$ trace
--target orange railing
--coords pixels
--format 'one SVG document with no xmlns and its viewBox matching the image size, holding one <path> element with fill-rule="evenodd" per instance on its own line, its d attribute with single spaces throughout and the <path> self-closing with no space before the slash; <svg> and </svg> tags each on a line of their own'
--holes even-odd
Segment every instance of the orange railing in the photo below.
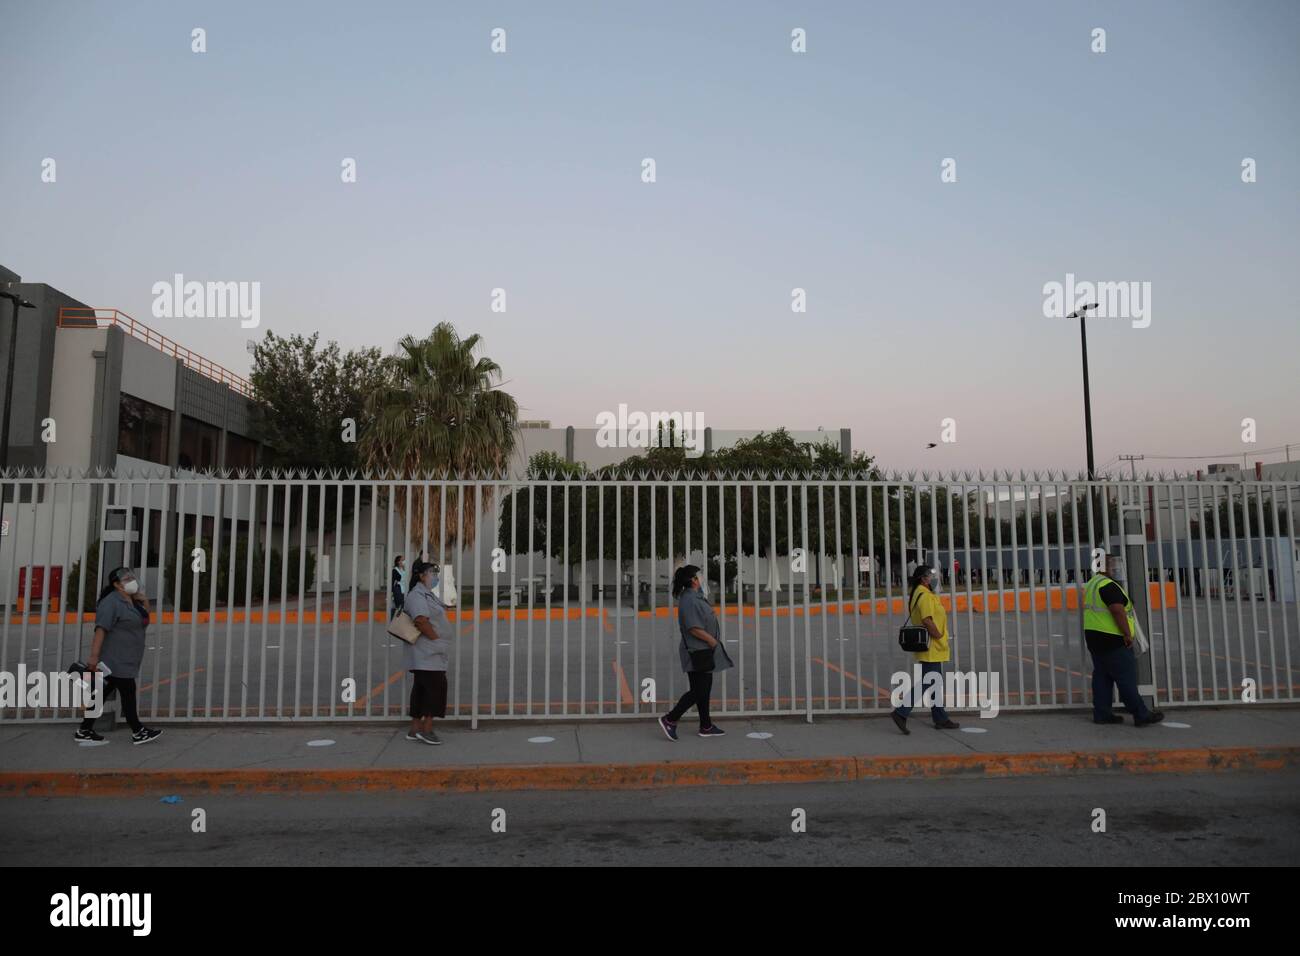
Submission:
<svg viewBox="0 0 1300 956">
<path fill-rule="evenodd" d="M 246 397 L 253 397 L 253 388 L 251 382 L 164 336 L 120 310 L 82 307 L 60 307 L 58 326 L 70 328 L 106 327 L 114 324 L 133 337 L 168 355 L 180 359 L 185 366 L 205 377 L 223 384 Z"/>
</svg>

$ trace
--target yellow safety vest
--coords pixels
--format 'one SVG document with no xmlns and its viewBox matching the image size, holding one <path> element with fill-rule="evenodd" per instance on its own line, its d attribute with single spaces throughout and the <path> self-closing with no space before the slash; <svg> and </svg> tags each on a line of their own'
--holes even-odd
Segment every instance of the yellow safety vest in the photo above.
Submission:
<svg viewBox="0 0 1300 956">
<path fill-rule="evenodd" d="M 1083 602 L 1083 626 L 1085 631 L 1090 630 L 1122 637 L 1121 631 L 1109 609 L 1101 600 L 1100 591 L 1106 584 L 1113 583 L 1119 587 L 1125 598 L 1125 608 L 1131 636 L 1137 634 L 1137 620 L 1133 604 L 1123 587 L 1104 574 L 1097 574 L 1090 579 L 1085 588 Z"/>
</svg>

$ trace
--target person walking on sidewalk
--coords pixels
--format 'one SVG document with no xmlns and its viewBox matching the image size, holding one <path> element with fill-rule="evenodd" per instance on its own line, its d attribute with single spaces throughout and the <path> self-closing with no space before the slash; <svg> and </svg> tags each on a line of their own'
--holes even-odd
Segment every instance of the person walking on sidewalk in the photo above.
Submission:
<svg viewBox="0 0 1300 956">
<path fill-rule="evenodd" d="M 911 573 L 908 583 L 909 602 L 911 623 L 926 628 L 930 638 L 928 650 L 915 653 L 915 659 L 921 663 L 922 673 L 921 687 L 911 687 L 911 704 L 904 704 L 894 709 L 891 714 L 893 721 L 902 733 L 909 734 L 907 719 L 916 703 L 922 699 L 925 687 L 933 686 L 935 695 L 931 715 L 936 729 L 958 729 L 960 724 L 950 719 L 943 706 L 942 664 L 950 659 L 946 613 L 941 601 L 934 592 L 939 583 L 937 570 L 921 562 Z"/>
<path fill-rule="evenodd" d="M 433 730 L 433 717 L 445 718 L 448 686 L 447 673 L 453 628 L 447 616 L 445 606 L 437 595 L 437 565 L 417 560 L 412 565 L 412 579 L 416 582 L 405 596 L 404 609 L 421 633 L 414 643 L 405 644 L 405 663 L 413 678 L 410 706 L 411 727 L 405 739 L 437 746 L 443 742 Z"/>
<path fill-rule="evenodd" d="M 90 654 L 86 663 L 88 673 L 93 674 L 102 661 L 109 673 L 104 682 L 104 697 L 116 694 L 120 698 L 122 715 L 132 730 L 132 742 L 137 745 L 151 742 L 161 736 L 161 731 L 144 727 L 138 716 L 136 683 L 146 647 L 146 630 L 150 620 L 149 600 L 140 590 L 139 582 L 130 568 L 120 567 L 110 573 L 108 582 L 98 595 L 94 633 Z M 86 716 L 73 737 L 78 741 L 103 741 L 103 737 L 94 731 L 94 718 Z"/>
<path fill-rule="evenodd" d="M 1132 601 L 1117 580 L 1123 574 L 1123 563 L 1116 555 L 1107 555 L 1105 562 L 1105 571 L 1094 574 L 1085 587 L 1083 601 L 1083 625 L 1085 640 L 1093 662 L 1092 688 L 1093 692 L 1094 724 L 1123 724 L 1123 718 L 1111 710 L 1116 685 L 1126 709 L 1133 715 L 1135 726 L 1146 726 L 1163 720 L 1164 714 L 1147 708 L 1138 691 L 1137 662 L 1132 647 L 1137 627 L 1137 620 Z"/>
<path fill-rule="evenodd" d="M 403 609 L 405 584 L 404 556 L 398 555 L 395 559 L 391 574 L 391 585 L 390 622 Z"/>
<path fill-rule="evenodd" d="M 671 740 L 677 740 L 677 723 L 691 706 L 696 706 L 699 717 L 699 737 L 723 736 L 725 732 L 712 722 L 709 710 L 713 674 L 734 666 L 719 637 L 718 620 L 704 591 L 699 567 L 686 564 L 676 570 L 672 584 L 672 596 L 677 600 L 678 620 L 681 636 L 679 651 L 682 667 L 687 676 L 689 687 L 669 714 L 657 719 L 662 730 Z"/>
</svg>

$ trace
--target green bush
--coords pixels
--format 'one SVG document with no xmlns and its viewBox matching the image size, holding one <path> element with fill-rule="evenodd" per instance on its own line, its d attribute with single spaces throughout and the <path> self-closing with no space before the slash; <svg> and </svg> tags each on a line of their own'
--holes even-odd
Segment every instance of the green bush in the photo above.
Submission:
<svg viewBox="0 0 1300 956">
<path fill-rule="evenodd" d="M 208 610 L 211 606 L 212 574 L 216 573 L 216 596 L 218 602 L 225 602 L 230 591 L 230 553 L 227 543 L 214 569 L 211 537 L 204 537 L 198 545 L 191 535 L 184 540 L 182 552 L 184 573 L 180 582 L 180 610 L 195 610 L 194 591 L 194 574 L 190 569 L 194 547 L 203 547 L 207 554 L 207 569 L 199 574 L 197 610 Z M 298 568 L 302 549 L 296 546 L 290 549 L 287 573 L 288 580 L 281 595 L 282 556 L 279 549 L 272 547 L 270 556 L 269 600 L 293 599 L 299 596 Z M 235 542 L 234 606 L 249 604 L 247 581 L 248 540 L 244 535 Z M 253 550 L 251 601 L 258 602 L 264 599 L 263 579 L 266 562 L 266 550 L 258 543 Z M 160 597 L 170 600 L 175 599 L 176 581 L 176 560 L 174 552 L 168 559 L 164 574 L 165 592 Z M 305 557 L 303 587 L 308 588 L 314 576 L 316 559 L 314 553 L 308 552 Z"/>
<path fill-rule="evenodd" d="M 85 593 L 82 598 L 82 612 L 94 612 L 96 603 L 97 593 L 99 551 L 100 543 L 98 539 L 88 546 L 87 551 L 88 580 Z M 73 562 L 69 571 L 66 589 L 66 607 L 71 610 L 76 602 L 80 576 L 80 560 Z"/>
</svg>

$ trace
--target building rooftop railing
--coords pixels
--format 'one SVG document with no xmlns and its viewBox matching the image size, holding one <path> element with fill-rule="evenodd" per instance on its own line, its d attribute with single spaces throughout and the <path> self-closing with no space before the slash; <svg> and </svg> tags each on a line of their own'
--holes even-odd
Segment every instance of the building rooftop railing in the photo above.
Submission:
<svg viewBox="0 0 1300 956">
<path fill-rule="evenodd" d="M 249 399 L 254 395 L 251 382 L 155 331 L 127 314 L 116 309 L 77 307 L 60 307 L 58 325 L 64 328 L 104 328 L 115 325 L 134 338 L 170 356 L 180 359 L 186 367 L 209 379 L 221 383 Z"/>
</svg>

